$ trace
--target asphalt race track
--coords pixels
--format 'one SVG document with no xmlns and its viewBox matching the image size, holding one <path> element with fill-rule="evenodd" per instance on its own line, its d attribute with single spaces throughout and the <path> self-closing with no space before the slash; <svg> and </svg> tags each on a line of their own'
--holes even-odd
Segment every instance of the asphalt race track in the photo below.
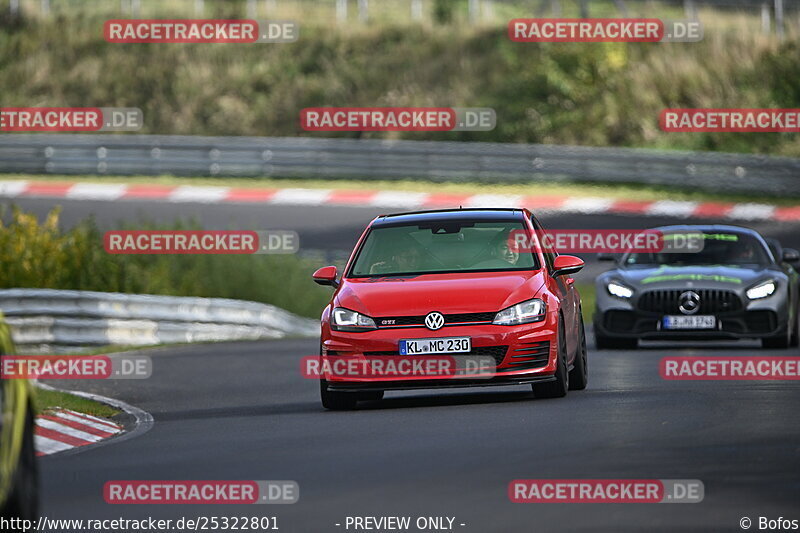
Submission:
<svg viewBox="0 0 800 533">
<path fill-rule="evenodd" d="M 534 400 L 525 386 L 444 392 L 389 393 L 383 402 L 365 403 L 355 412 L 325 412 L 319 404 L 317 383 L 300 376 L 299 358 L 316 352 L 315 339 L 185 346 L 162 350 L 153 355 L 153 377 L 144 381 L 96 382 L 86 389 L 119 398 L 154 414 L 155 426 L 143 436 L 70 456 L 42 460 L 44 515 L 52 518 L 178 517 L 253 515 L 277 516 L 281 531 L 338 532 L 346 516 L 410 515 L 455 516 L 459 531 L 735 531 L 742 516 L 790 516 L 798 511 L 800 489 L 795 478 L 800 465 L 800 392 L 793 382 L 666 382 L 658 376 L 658 360 L 665 355 L 715 354 L 745 357 L 764 353 L 752 343 L 717 344 L 702 350 L 660 344 L 630 352 L 590 352 L 590 388 L 557 400 Z M 118 506 L 105 504 L 101 492 L 106 481 L 132 479 L 231 479 L 296 480 L 300 486 L 300 501 L 294 505 L 252 506 Z M 705 483 L 705 500 L 698 504 L 512 504 L 507 498 L 507 483 L 516 478 L 621 478 L 700 479 Z"/>
<path fill-rule="evenodd" d="M 174 517 L 276 515 L 281 532 L 343 532 L 346 516 L 455 516 L 455 531 L 489 532 L 606 531 L 740 531 L 739 518 L 751 517 L 756 531 L 758 516 L 800 518 L 800 392 L 796 382 L 723 381 L 685 382 L 661 380 L 657 363 L 665 355 L 798 355 L 797 350 L 766 351 L 756 343 L 715 343 L 696 348 L 686 344 L 650 343 L 635 351 L 596 351 L 590 343 L 590 387 L 557 400 L 534 400 L 527 387 L 467 389 L 461 391 L 389 393 L 383 402 L 365 403 L 355 412 L 326 412 L 320 407 L 317 383 L 300 376 L 300 356 L 317 354 L 317 339 L 190 345 L 152 351 L 154 373 L 149 380 L 53 383 L 115 397 L 154 414 L 155 426 L 143 436 L 72 455 L 42 459 L 43 514 L 50 518 Z M 56 203 L 63 204 L 66 225 L 93 212 L 102 228 L 112 226 L 120 219 L 194 217 L 208 229 L 294 229 L 300 233 L 302 246 L 324 249 L 348 249 L 376 209 L 320 207 L 145 204 L 19 199 L 15 203 L 41 214 Z M 114 506 L 103 502 L 103 484 L 109 480 L 190 479 L 296 480 L 300 485 L 300 501 L 294 505 L 252 506 Z M 699 479 L 705 483 L 705 500 L 697 504 L 511 504 L 506 493 L 510 481 L 521 478 Z M 684 219 L 603 215 L 541 217 L 548 227 L 633 228 L 680 222 Z M 800 248 L 798 226 L 760 223 L 749 225 L 792 246 Z"/>
</svg>

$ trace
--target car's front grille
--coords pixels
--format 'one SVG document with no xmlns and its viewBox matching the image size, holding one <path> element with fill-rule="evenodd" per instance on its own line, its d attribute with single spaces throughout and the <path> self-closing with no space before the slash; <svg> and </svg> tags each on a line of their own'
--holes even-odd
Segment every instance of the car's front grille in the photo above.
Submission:
<svg viewBox="0 0 800 533">
<path fill-rule="evenodd" d="M 494 358 L 496 366 L 499 366 L 503 361 L 508 350 L 508 346 L 490 346 L 486 347 L 472 347 L 472 351 L 468 352 L 445 354 L 439 354 L 445 356 L 459 357 L 466 356 L 489 356 Z M 365 351 L 363 356 L 399 356 L 399 350 L 394 350 L 392 351 Z M 408 356 L 411 357 L 425 357 L 423 356 Z"/>
<path fill-rule="evenodd" d="M 444 314 L 444 326 L 463 324 L 486 324 L 491 323 L 494 319 L 496 312 L 482 312 L 480 313 L 468 313 Z M 425 327 L 425 315 L 417 316 L 401 316 L 373 317 L 378 328 L 420 327 Z"/>
<path fill-rule="evenodd" d="M 664 314 L 682 314 L 679 308 L 681 295 L 690 291 L 696 293 L 699 298 L 699 308 L 696 314 L 712 314 L 741 311 L 742 307 L 741 299 L 735 292 L 727 290 L 709 289 L 666 289 L 662 290 L 654 290 L 643 292 L 638 299 L 638 307 L 641 311 Z"/>
</svg>

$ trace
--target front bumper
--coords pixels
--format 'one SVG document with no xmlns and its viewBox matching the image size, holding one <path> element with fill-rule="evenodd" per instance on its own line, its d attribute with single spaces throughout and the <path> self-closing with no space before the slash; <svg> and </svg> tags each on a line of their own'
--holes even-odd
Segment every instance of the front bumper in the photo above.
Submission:
<svg viewBox="0 0 800 533">
<path fill-rule="evenodd" d="M 447 326 L 434 332 L 424 328 L 384 328 L 363 332 L 343 332 L 330 330 L 327 324 L 323 324 L 322 345 L 322 357 L 335 356 L 413 358 L 421 356 L 399 356 L 399 343 L 400 339 L 411 339 L 445 337 L 470 337 L 472 349 L 470 353 L 441 355 L 457 359 L 461 356 L 490 357 L 494 360 L 495 371 L 479 378 L 463 377 L 452 377 L 444 379 L 440 376 L 387 376 L 355 377 L 327 374 L 323 376 L 330 390 L 407 390 L 412 389 L 512 385 L 552 380 L 556 370 L 557 344 L 557 316 L 549 313 L 543 322 L 514 326 L 501 326 L 492 324 Z"/>
<path fill-rule="evenodd" d="M 596 311 L 594 318 L 595 331 L 605 337 L 650 340 L 710 340 L 733 339 L 755 339 L 773 337 L 786 333 L 789 321 L 776 310 L 768 309 L 747 310 L 735 313 L 723 313 L 715 314 L 717 321 L 717 329 L 689 330 L 666 330 L 661 327 L 663 314 L 645 312 L 634 310 L 612 309 L 604 312 Z"/>
</svg>

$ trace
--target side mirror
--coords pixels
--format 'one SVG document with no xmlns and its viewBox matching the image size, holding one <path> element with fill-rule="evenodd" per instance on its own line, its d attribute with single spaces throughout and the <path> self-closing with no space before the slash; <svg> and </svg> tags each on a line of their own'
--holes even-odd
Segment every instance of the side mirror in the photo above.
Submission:
<svg viewBox="0 0 800 533">
<path fill-rule="evenodd" d="M 790 248 L 784 248 L 782 256 L 783 261 L 787 263 L 794 264 L 800 263 L 800 252 L 794 249 Z"/>
<path fill-rule="evenodd" d="M 569 255 L 558 255 L 554 262 L 554 267 L 553 276 L 570 275 L 578 272 L 584 267 L 584 261 L 577 257 Z"/>
<path fill-rule="evenodd" d="M 612 261 L 616 261 L 616 257 L 613 254 L 605 252 L 599 252 L 601 253 L 597 253 L 596 257 L 598 261 L 606 261 L 610 262 Z"/>
<path fill-rule="evenodd" d="M 320 285 L 331 286 L 335 288 L 339 286 L 337 279 L 338 272 L 336 266 L 327 266 L 319 269 L 312 275 L 314 282 Z"/>
</svg>

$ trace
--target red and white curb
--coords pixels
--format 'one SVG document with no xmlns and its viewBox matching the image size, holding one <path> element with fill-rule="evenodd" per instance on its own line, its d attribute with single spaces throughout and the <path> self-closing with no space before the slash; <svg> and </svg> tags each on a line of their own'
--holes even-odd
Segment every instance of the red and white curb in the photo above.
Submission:
<svg viewBox="0 0 800 533">
<path fill-rule="evenodd" d="M 698 218 L 800 222 L 800 206 L 778 206 L 761 203 L 701 202 L 691 201 L 638 201 L 597 197 L 573 197 L 554 195 L 513 195 L 436 193 L 396 191 L 286 188 L 263 188 L 259 189 L 203 186 L 175 186 L 136 184 L 106 184 L 75 182 L 43 182 L 20 180 L 16 181 L 0 181 L 0 197 L 12 198 L 39 197 L 109 201 L 140 200 L 180 203 L 228 203 L 273 205 L 375 207 L 410 210 L 455 207 L 525 207 L 537 212 L 593 214 L 626 214 L 642 216 L 667 216 L 681 218 Z"/>
<path fill-rule="evenodd" d="M 39 415 L 36 420 L 35 437 L 35 446 L 38 456 L 48 455 L 96 443 L 115 436 L 123 432 L 124 428 L 120 425 L 108 420 L 65 409 L 49 409 Z"/>
</svg>

